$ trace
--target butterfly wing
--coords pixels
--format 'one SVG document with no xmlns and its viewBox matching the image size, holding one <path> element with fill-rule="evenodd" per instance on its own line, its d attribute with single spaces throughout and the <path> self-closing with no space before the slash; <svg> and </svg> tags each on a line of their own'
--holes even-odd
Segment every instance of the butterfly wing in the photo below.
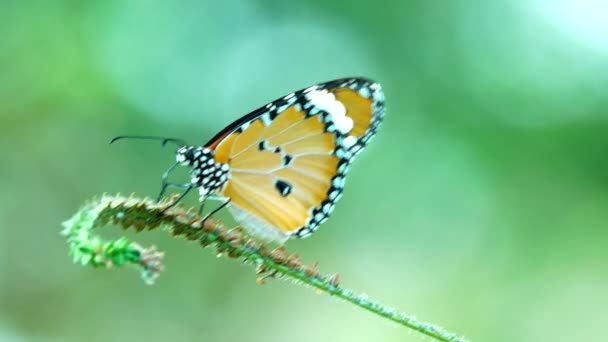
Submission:
<svg viewBox="0 0 608 342">
<path fill-rule="evenodd" d="M 229 208 L 237 220 L 256 234 L 272 240 L 284 240 L 293 235 L 303 237 L 312 233 L 332 212 L 335 204 L 340 198 L 349 164 L 374 135 L 382 120 L 384 113 L 384 97 L 379 84 L 360 78 L 337 80 L 303 89 L 272 102 L 240 119 L 215 136 L 206 146 L 215 150 L 215 160 L 230 165 L 230 175 L 220 195 L 230 198 Z"/>
</svg>

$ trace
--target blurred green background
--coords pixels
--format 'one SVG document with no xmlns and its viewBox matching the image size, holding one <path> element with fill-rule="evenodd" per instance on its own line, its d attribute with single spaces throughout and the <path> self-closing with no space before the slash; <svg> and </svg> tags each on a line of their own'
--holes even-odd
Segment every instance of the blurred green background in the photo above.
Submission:
<svg viewBox="0 0 608 342">
<path fill-rule="evenodd" d="M 108 146 L 109 138 L 123 133 L 175 136 L 200 145 L 231 121 L 275 98 L 318 82 L 357 74 L 381 81 L 387 98 L 386 121 L 379 134 L 350 171 L 344 196 L 331 219 L 311 238 L 287 243 L 308 262 L 319 260 L 322 272 L 340 272 L 343 284 L 476 341 L 539 341 L 604 340 L 608 305 L 607 286 L 608 158 L 608 23 L 605 18 L 608 7 L 602 0 L 464 1 L 245 1 L 156 3 L 143 1 L 108 1 L 0 2 L 0 341 L 125 341 L 129 340 L 280 341 L 419 341 L 428 339 L 334 299 L 285 282 L 271 281 L 263 286 L 256 285 L 253 270 L 158 231 L 136 237 L 167 250 L 166 270 L 154 287 L 145 286 L 134 270 L 95 270 L 72 265 L 59 226 L 86 200 L 102 192 L 157 195 L 162 172 L 174 161 L 173 148 L 161 148 L 155 143 L 134 141 Z M 108 236 L 118 235 L 117 229 L 107 229 Z M 196 204 L 194 195 L 186 203 Z"/>
</svg>

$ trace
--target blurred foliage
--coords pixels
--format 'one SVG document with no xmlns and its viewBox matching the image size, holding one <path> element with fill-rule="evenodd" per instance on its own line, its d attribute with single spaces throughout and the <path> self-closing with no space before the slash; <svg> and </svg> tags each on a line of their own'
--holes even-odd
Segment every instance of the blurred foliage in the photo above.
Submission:
<svg viewBox="0 0 608 342">
<path fill-rule="evenodd" d="M 154 287 L 146 287 L 136 278 L 120 272 L 85 270 L 71 264 L 59 227 L 92 194 L 120 192 L 154 196 L 159 189 L 161 172 L 173 161 L 172 149 L 145 142 L 130 142 L 108 147 L 108 138 L 123 133 L 175 136 L 200 144 L 233 120 L 268 101 L 314 83 L 351 75 L 363 75 L 382 82 L 388 105 L 384 127 L 350 172 L 345 193 L 332 218 L 311 238 L 288 243 L 308 261 L 319 260 L 323 271 L 340 273 L 344 284 L 478 341 L 555 341 L 601 339 L 608 310 L 607 296 L 608 184 L 608 120 L 608 25 L 602 15 L 608 8 L 601 0 L 411 1 L 248 1 L 154 3 L 110 1 L 0 2 L 0 150 L 4 161 L 0 170 L 0 341 L 194 340 L 337 341 L 418 341 L 422 339 L 339 302 L 276 281 L 256 286 L 250 270 L 235 263 L 220 262 L 194 245 L 156 233 L 139 237 L 166 249 L 168 270 Z"/>
</svg>

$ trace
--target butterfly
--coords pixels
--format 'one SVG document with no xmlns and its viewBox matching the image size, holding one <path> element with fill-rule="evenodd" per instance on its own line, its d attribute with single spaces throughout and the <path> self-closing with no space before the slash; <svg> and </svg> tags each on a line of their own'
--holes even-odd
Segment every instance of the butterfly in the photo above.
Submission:
<svg viewBox="0 0 608 342">
<path fill-rule="evenodd" d="M 218 133 L 203 146 L 190 146 L 178 139 L 164 139 L 163 144 L 171 140 L 181 145 L 176 154 L 176 163 L 163 175 L 163 186 L 159 199 L 169 184 L 187 189 L 173 204 L 193 188 L 197 188 L 203 203 L 209 198 L 224 202 L 209 215 L 226 206 L 236 220 L 252 234 L 261 239 L 282 243 L 291 237 L 303 238 L 313 233 L 330 215 L 342 195 L 346 175 L 352 162 L 371 140 L 381 124 L 384 116 L 384 96 L 381 86 L 372 80 L 361 78 L 344 78 L 315 85 L 296 91 L 269 103 L 238 119 Z M 191 181 L 185 184 L 166 183 L 167 174 L 178 165 L 190 167 Z"/>
</svg>

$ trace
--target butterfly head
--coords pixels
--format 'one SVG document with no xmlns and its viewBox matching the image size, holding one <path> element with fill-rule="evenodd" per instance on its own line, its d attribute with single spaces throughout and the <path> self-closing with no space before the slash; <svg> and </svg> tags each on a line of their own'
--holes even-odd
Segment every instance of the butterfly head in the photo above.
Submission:
<svg viewBox="0 0 608 342">
<path fill-rule="evenodd" d="M 176 160 L 183 166 L 187 166 L 191 168 L 191 181 L 199 190 L 202 199 L 210 194 L 219 190 L 224 186 L 229 176 L 229 165 L 217 162 L 214 157 L 214 151 L 205 147 L 184 146 L 177 151 Z"/>
<path fill-rule="evenodd" d="M 179 148 L 176 153 L 176 161 L 180 163 L 180 165 L 184 166 L 188 166 L 193 164 L 195 157 L 194 158 L 195 149 L 197 148 L 190 146 L 184 146 L 180 148 Z"/>
</svg>

